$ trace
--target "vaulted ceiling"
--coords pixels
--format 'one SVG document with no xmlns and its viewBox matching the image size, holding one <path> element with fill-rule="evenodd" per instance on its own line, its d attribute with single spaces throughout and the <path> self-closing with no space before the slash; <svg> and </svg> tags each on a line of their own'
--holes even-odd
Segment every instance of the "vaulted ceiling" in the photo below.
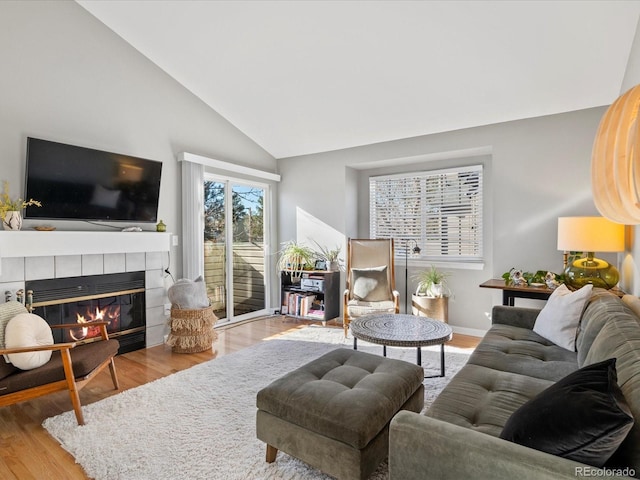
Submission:
<svg viewBox="0 0 640 480">
<path fill-rule="evenodd" d="M 270 1 L 76 0 L 84 8 L 276 158 L 295 156 L 610 104 L 619 94 L 640 14 L 640 1 Z"/>
</svg>

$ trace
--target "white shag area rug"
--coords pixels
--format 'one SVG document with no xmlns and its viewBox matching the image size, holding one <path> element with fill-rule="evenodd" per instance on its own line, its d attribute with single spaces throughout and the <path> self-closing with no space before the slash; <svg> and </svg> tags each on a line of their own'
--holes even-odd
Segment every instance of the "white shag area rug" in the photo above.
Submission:
<svg viewBox="0 0 640 480">
<path fill-rule="evenodd" d="M 254 346 L 207 362 L 83 407 L 86 425 L 78 426 L 72 410 L 45 420 L 43 425 L 79 463 L 89 477 L 99 480 L 175 480 L 180 479 L 225 480 L 270 479 L 295 480 L 332 478 L 282 452 L 278 452 L 276 463 L 268 464 L 265 460 L 266 445 L 257 439 L 255 433 L 256 393 L 277 378 L 335 348 L 352 348 L 352 338 L 344 339 L 342 330 L 314 325 L 264 341 Z M 466 361 L 472 349 L 462 349 L 446 346 L 446 377 L 425 379 L 425 408 Z M 427 375 L 440 373 L 440 350 L 437 346 L 422 349 L 422 362 Z M 390 348 L 386 349 L 388 357 L 416 363 L 416 349 Z M 382 355 L 382 347 L 358 341 L 358 350 Z M 389 478 L 385 461 L 371 478 L 377 480 Z"/>
</svg>

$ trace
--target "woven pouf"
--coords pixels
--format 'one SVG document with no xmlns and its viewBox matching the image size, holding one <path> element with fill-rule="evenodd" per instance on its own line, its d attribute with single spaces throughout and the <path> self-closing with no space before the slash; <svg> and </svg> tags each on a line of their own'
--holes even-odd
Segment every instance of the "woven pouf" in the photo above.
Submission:
<svg viewBox="0 0 640 480">
<path fill-rule="evenodd" d="M 212 344 L 217 338 L 217 334 L 213 328 L 217 318 L 213 311 L 213 306 L 202 309 L 180 309 L 172 306 L 171 313 L 170 326 L 171 330 L 166 343 L 171 346 L 174 353 L 195 353 L 204 351 L 212 348 Z"/>
</svg>

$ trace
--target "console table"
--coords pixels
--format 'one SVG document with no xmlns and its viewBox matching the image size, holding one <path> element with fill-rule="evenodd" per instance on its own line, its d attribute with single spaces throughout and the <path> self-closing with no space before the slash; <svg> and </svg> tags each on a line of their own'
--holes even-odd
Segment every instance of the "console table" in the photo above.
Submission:
<svg viewBox="0 0 640 480">
<path fill-rule="evenodd" d="M 485 288 L 499 289 L 502 290 L 503 301 L 503 305 L 514 306 L 515 298 L 522 298 L 543 300 L 547 300 L 553 291 L 554 290 L 544 286 L 512 285 L 507 285 L 503 279 L 489 279 L 478 286 Z M 617 287 L 613 287 L 610 291 L 621 297 L 626 293 Z"/>
<path fill-rule="evenodd" d="M 489 279 L 478 286 L 485 288 L 499 289 L 502 290 L 503 301 L 503 305 L 514 306 L 515 302 L 515 298 L 522 298 L 543 300 L 547 300 L 553 291 L 545 285 L 541 287 L 535 287 L 524 285 L 507 285 L 504 279 Z"/>
</svg>

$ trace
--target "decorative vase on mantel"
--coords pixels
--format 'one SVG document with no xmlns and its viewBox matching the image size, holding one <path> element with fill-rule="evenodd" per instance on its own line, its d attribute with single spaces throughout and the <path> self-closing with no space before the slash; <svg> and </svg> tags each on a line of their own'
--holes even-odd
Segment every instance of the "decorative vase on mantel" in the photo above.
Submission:
<svg viewBox="0 0 640 480">
<path fill-rule="evenodd" d="M 3 226 L 4 230 L 17 231 L 21 230 L 22 226 L 22 213 L 19 211 L 7 211 L 3 219 Z"/>
</svg>

